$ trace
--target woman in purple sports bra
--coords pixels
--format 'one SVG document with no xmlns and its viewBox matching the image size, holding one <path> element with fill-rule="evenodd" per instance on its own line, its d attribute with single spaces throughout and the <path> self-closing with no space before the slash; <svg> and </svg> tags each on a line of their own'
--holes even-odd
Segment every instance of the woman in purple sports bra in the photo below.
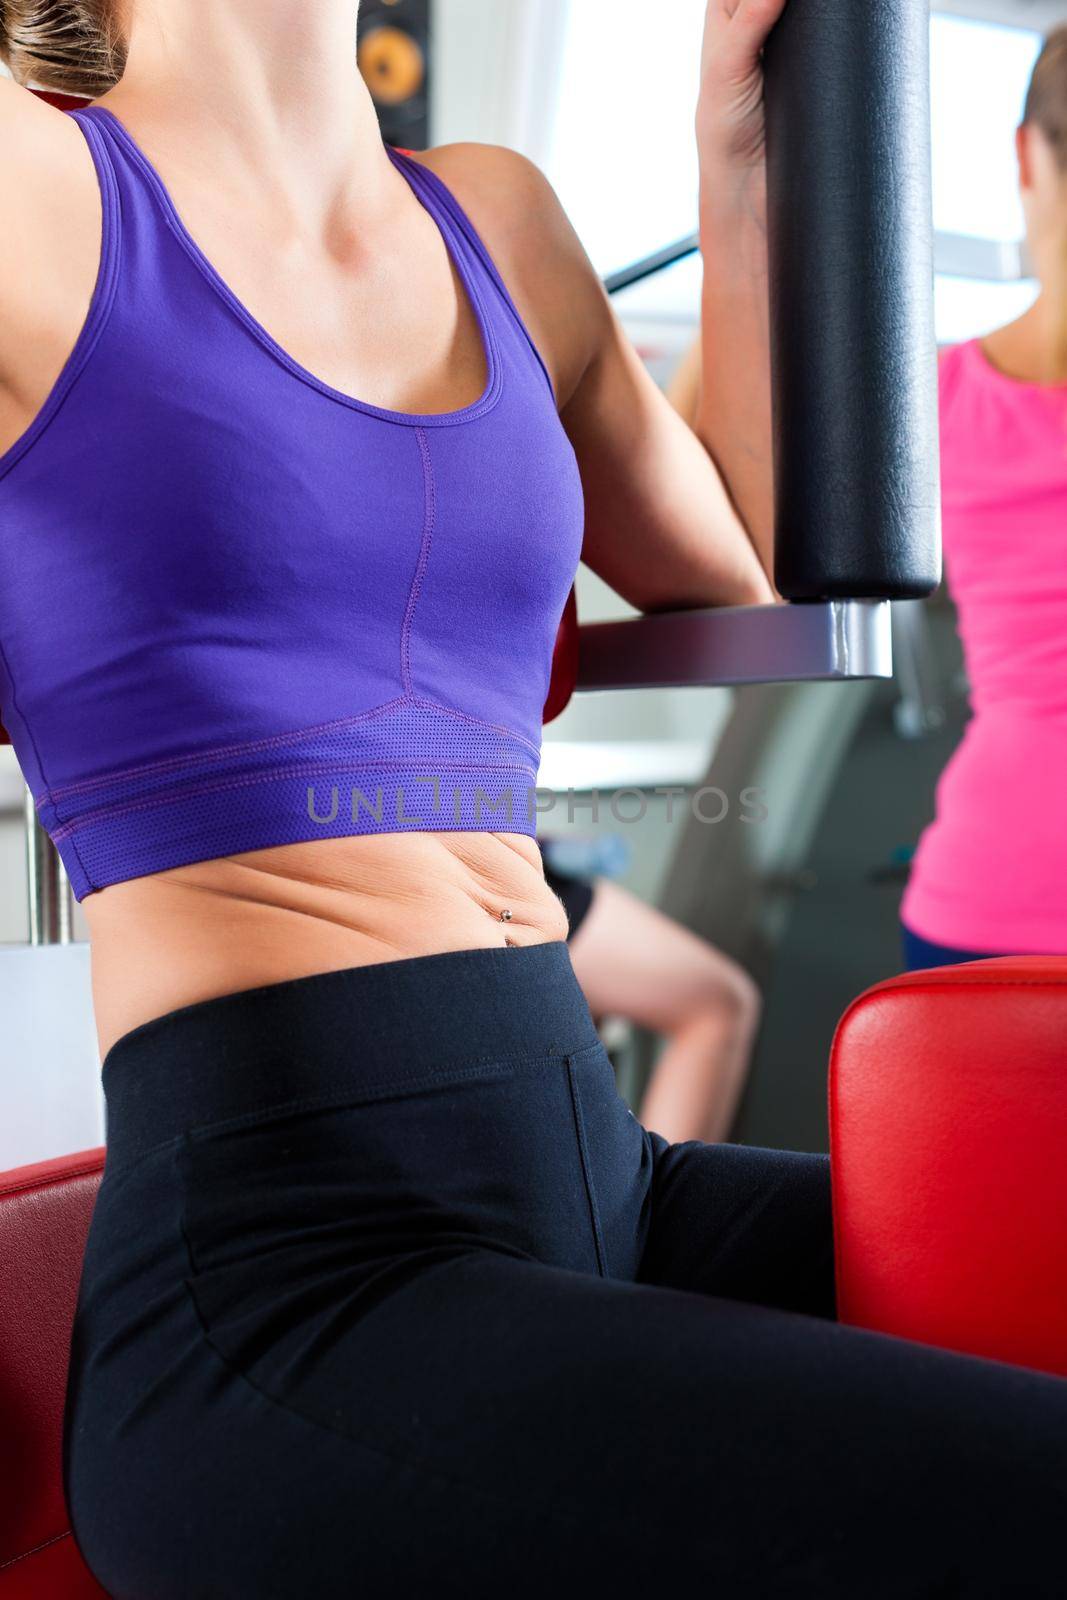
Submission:
<svg viewBox="0 0 1067 1600">
<path fill-rule="evenodd" d="M 0 81 L 0 201 L 7 224 L 0 295 L 0 716 L 89 921 L 107 1113 L 107 1160 L 82 1269 L 64 1421 L 64 1480 L 73 1533 L 88 1566 L 115 1600 L 287 1600 L 355 1594 L 541 1598 L 561 1586 L 629 1596 L 662 1583 L 724 1595 L 984 1594 L 1057 1592 L 1066 1388 L 1058 1382 L 837 1326 L 827 1165 L 823 1158 L 663 1140 L 627 1111 L 568 959 L 565 916 L 539 865 L 533 799 L 552 643 L 579 556 L 641 609 L 770 602 L 771 505 L 760 49 L 786 0 L 710 0 L 698 122 L 705 273 L 705 376 L 696 438 L 650 381 L 545 180 L 510 151 L 462 145 L 411 156 L 385 149 L 354 59 L 358 0 L 2 0 L 2 51 L 16 79 L 93 100 L 70 115 Z"/>
</svg>

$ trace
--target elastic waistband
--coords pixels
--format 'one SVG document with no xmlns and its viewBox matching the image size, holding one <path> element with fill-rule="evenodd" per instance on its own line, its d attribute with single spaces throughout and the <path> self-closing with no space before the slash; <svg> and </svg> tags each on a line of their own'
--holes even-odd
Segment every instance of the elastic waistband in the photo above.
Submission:
<svg viewBox="0 0 1067 1600">
<path fill-rule="evenodd" d="M 598 1036 L 563 940 L 528 946 L 463 950 L 327 972 L 245 990 L 182 1007 L 133 1029 L 114 1042 L 103 1064 L 109 1166 L 123 1165 L 195 1128 L 291 1102 L 373 1090 L 376 1096 L 425 1085 L 467 1066 L 473 1070 L 511 1059 L 564 1056 L 596 1044 Z"/>
</svg>

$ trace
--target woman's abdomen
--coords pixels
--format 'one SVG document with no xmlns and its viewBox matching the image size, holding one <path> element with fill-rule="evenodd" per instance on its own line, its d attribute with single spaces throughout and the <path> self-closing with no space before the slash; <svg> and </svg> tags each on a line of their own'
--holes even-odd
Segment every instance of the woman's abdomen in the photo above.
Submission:
<svg viewBox="0 0 1067 1600">
<path fill-rule="evenodd" d="M 116 884 L 84 900 L 91 935 L 94 1002 L 101 1058 L 122 1034 L 171 1010 L 209 998 L 320 972 L 464 949 L 517 946 L 567 939 L 567 916 L 561 902 L 546 883 L 537 843 L 521 834 L 411 832 L 288 845 L 204 862 Z"/>
</svg>

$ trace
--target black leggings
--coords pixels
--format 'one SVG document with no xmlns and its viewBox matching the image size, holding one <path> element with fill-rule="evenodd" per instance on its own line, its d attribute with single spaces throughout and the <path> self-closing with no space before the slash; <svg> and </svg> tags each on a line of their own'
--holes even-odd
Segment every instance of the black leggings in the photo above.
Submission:
<svg viewBox="0 0 1067 1600">
<path fill-rule="evenodd" d="M 620 1099 L 563 944 L 450 953 L 298 979 L 188 1006 L 126 1034 L 105 1061 L 109 1153 L 80 1283 L 65 1427 L 64 1469 L 75 1539 L 114 1600 L 288 1600 L 425 1596 L 538 1600 L 580 1584 L 588 1595 L 698 1592 L 722 1598 L 1060 1595 L 1062 1590 L 1067 1383 L 850 1329 L 834 1323 L 828 1171 L 823 1158 L 694 1143 L 674 1147 L 643 1131 Z"/>
</svg>

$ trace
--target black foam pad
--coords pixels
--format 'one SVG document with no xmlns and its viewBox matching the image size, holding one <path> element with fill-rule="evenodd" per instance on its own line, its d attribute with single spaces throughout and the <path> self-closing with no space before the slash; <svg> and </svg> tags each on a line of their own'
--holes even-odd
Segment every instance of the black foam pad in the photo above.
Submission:
<svg viewBox="0 0 1067 1600">
<path fill-rule="evenodd" d="M 774 400 L 777 586 L 785 599 L 912 598 L 931 593 L 941 578 L 936 353 L 933 313 L 933 240 L 930 145 L 929 10 L 927 0 L 791 0 L 765 51 L 772 370 Z"/>
</svg>

